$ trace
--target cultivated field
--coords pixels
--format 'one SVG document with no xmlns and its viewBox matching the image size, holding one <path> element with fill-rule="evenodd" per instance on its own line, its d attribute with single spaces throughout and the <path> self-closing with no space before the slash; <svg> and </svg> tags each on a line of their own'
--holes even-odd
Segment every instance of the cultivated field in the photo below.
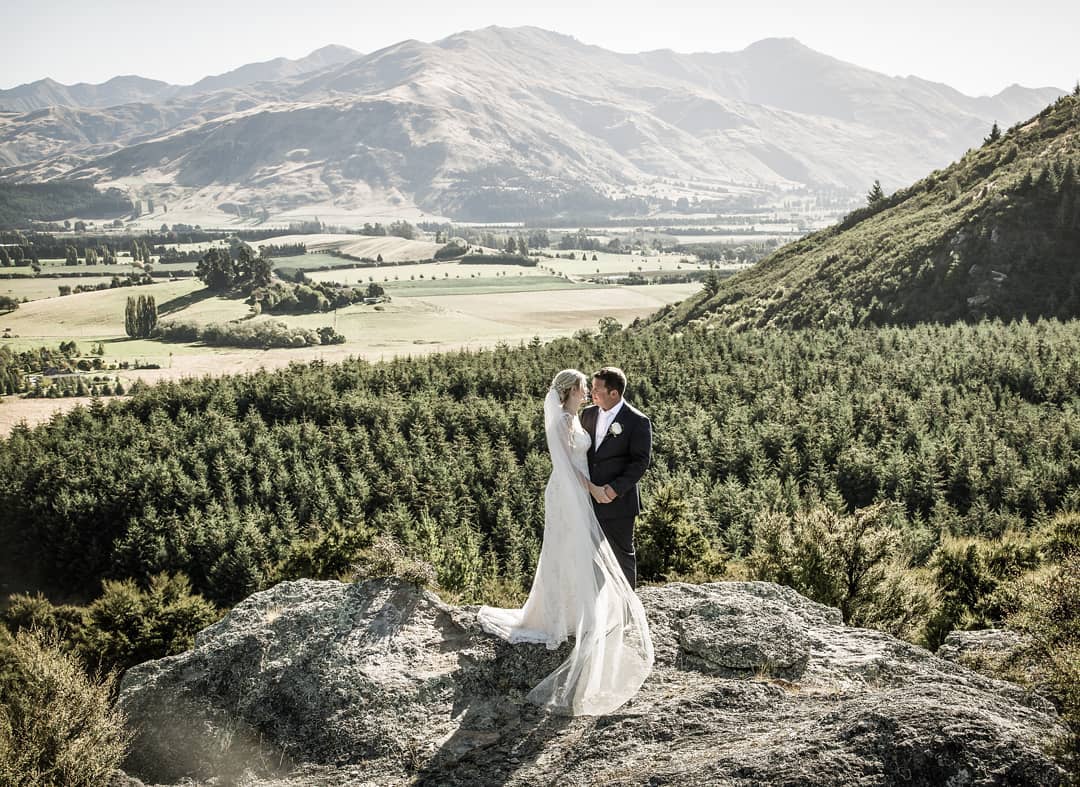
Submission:
<svg viewBox="0 0 1080 787">
<path fill-rule="evenodd" d="M 265 245 L 290 245 L 300 243 L 305 244 L 308 252 L 314 252 L 334 250 L 357 257 L 367 257 L 375 260 L 380 254 L 385 262 L 430 259 L 442 245 L 431 241 L 411 240 L 390 236 L 362 236 L 350 234 L 317 234 L 315 235 L 287 235 L 250 243 L 256 250 Z"/>
<path fill-rule="evenodd" d="M 500 342 L 526 342 L 535 337 L 547 340 L 585 329 L 595 330 L 601 317 L 612 317 L 625 324 L 696 292 L 700 284 L 655 285 L 635 287 L 588 287 L 554 279 L 564 289 L 542 289 L 515 292 L 460 288 L 467 280 L 443 281 L 434 293 L 417 288 L 415 296 L 395 296 L 391 302 L 375 306 L 358 304 L 330 313 L 290 316 L 258 316 L 253 320 L 273 320 L 314 328 L 331 324 L 346 337 L 346 344 L 305 348 L 261 350 L 207 347 L 197 343 L 167 343 L 126 338 L 124 331 L 124 307 L 128 295 L 154 294 L 162 319 L 183 318 L 205 323 L 244 318 L 250 311 L 242 301 L 208 297 L 200 281 L 188 280 L 80 294 L 26 303 L 0 321 L 0 328 L 9 328 L 17 337 L 0 341 L 18 351 L 75 338 L 85 352 L 98 340 L 105 348 L 104 360 L 160 364 L 160 369 L 126 370 L 119 373 L 126 386 L 138 378 L 150 383 L 165 379 L 238 373 L 319 359 L 329 362 L 352 356 L 371 360 L 464 348 L 485 348 Z M 5 396 L 0 402 L 0 435 L 24 418 L 31 423 L 46 420 L 53 411 L 73 407 L 76 399 L 22 399 Z M 519 286 L 514 277 L 471 279 L 471 286 Z M 555 278 L 547 276 L 522 277 L 539 280 Z"/>
<path fill-rule="evenodd" d="M 125 338 L 124 315 L 127 296 L 154 295 L 160 314 L 174 307 L 173 300 L 203 289 L 202 283 L 196 280 L 173 281 L 138 287 L 125 287 L 95 292 L 81 293 L 22 304 L 18 310 L 5 315 L 0 328 L 9 328 L 21 337 L 12 345 L 39 346 L 43 344 L 53 344 L 66 339 L 90 340 Z"/>
<path fill-rule="evenodd" d="M 43 273 L 61 274 L 69 272 L 90 273 L 104 275 L 126 275 L 132 272 L 134 268 L 130 258 L 120 258 L 120 261 L 113 264 L 102 264 L 86 265 L 81 263 L 76 266 L 67 266 L 65 260 L 59 259 L 43 259 L 39 260 Z M 28 277 L 36 276 L 30 266 L 19 266 L 5 269 L 3 272 L 21 274 Z"/>
<path fill-rule="evenodd" d="M 641 272 L 662 271 L 668 273 L 676 273 L 683 271 L 708 270 L 708 263 L 698 263 L 692 256 L 668 253 L 643 256 L 636 254 L 620 254 L 601 252 L 584 252 L 579 250 L 573 252 L 576 258 L 573 260 L 542 257 L 539 261 L 539 266 L 576 278 L 625 274 Z M 587 259 L 581 259 L 583 252 Z M 568 252 L 549 252 L 565 254 Z M 592 259 L 594 253 L 597 259 Z"/>
<path fill-rule="evenodd" d="M 515 292 L 535 292 L 551 290 L 575 290 L 590 289 L 601 285 L 576 283 L 564 277 L 540 274 L 519 276 L 466 278 L 458 279 L 441 279 L 391 282 L 384 285 L 388 295 L 396 299 L 400 297 L 428 297 L 454 295 L 490 295 Z"/>
<path fill-rule="evenodd" d="M 533 276 L 549 276 L 539 266 L 533 267 L 510 264 L 465 264 L 453 261 L 403 265 L 385 264 L 376 266 L 339 269 L 328 271 L 312 271 L 307 274 L 310 279 L 317 281 L 332 281 L 349 285 L 364 284 L 372 282 L 395 286 L 416 281 L 438 282 L 475 279 L 490 281 L 499 278 L 523 278 Z"/>
<path fill-rule="evenodd" d="M 23 277 L 12 279 L 0 279 L 0 295 L 10 296 L 19 300 L 27 299 L 33 301 L 48 298 L 59 297 L 59 286 L 67 286 L 73 288 L 77 286 L 95 286 L 101 283 L 108 284 L 113 277 L 107 277 L 75 277 L 53 278 L 37 278 Z"/>
</svg>

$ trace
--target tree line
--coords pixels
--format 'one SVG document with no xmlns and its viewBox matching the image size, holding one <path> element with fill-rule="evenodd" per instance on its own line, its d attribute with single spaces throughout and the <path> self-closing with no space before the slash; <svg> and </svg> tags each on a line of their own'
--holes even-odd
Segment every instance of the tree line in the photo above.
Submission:
<svg viewBox="0 0 1080 787">
<path fill-rule="evenodd" d="M 672 484 L 707 541 L 730 558 L 743 558 L 755 548 L 755 518 L 765 510 L 794 514 L 821 504 L 848 513 L 884 500 L 897 505 L 912 533 L 932 544 L 944 535 L 975 536 L 1030 531 L 1059 510 L 1080 510 L 1080 336 L 1075 322 L 901 329 L 809 331 L 790 334 L 712 332 L 619 334 L 553 342 L 549 345 L 368 364 L 358 360 L 332 367 L 310 366 L 243 377 L 157 385 L 120 407 L 71 413 L 52 426 L 14 432 L 0 450 L 0 525 L 23 550 L 76 591 L 91 592 L 102 577 L 146 576 L 162 569 L 188 572 L 195 587 L 220 603 L 231 603 L 261 584 L 294 542 L 340 524 L 392 533 L 440 566 L 445 586 L 475 600 L 485 573 L 519 584 L 530 576 L 542 531 L 542 494 L 548 468 L 538 405 L 553 369 L 622 361 L 631 377 L 630 398 L 654 417 L 657 462 L 646 478 L 645 494 Z M 99 458 L 91 464 L 69 461 L 86 450 Z"/>
</svg>

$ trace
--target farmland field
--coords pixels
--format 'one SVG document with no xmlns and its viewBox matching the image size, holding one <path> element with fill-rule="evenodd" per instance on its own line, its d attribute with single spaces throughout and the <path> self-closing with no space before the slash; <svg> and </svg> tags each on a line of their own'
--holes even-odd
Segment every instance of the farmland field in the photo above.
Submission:
<svg viewBox="0 0 1080 787">
<path fill-rule="evenodd" d="M 258 249 L 265 245 L 287 245 L 303 243 L 309 252 L 336 250 L 355 257 L 368 257 L 374 259 L 381 255 L 386 262 L 426 259 L 430 259 L 442 245 L 431 241 L 409 240 L 392 236 L 367 236 L 348 234 L 331 234 L 313 235 L 289 235 L 276 237 L 250 243 L 254 248 Z"/>
<path fill-rule="evenodd" d="M 127 287 L 95 292 L 74 294 L 60 298 L 50 298 L 24 304 L 17 310 L 6 315 L 3 326 L 22 337 L 15 344 L 34 346 L 53 344 L 66 339 L 99 339 L 124 337 L 124 311 L 127 297 L 142 294 L 153 295 L 161 312 L 170 300 L 203 289 L 202 283 L 195 280 L 173 282 L 164 282 L 141 287 Z"/>
<path fill-rule="evenodd" d="M 36 278 L 28 277 L 12 279 L 0 279 L 0 295 L 8 296 L 21 300 L 25 298 L 32 301 L 48 298 L 59 297 L 59 286 L 66 286 L 73 287 L 80 286 L 95 286 L 100 283 L 110 284 L 112 277 L 76 277 L 54 278 Z"/>
<path fill-rule="evenodd" d="M 41 259 L 40 263 L 43 273 L 54 274 L 76 273 L 85 274 L 114 275 L 126 275 L 136 270 L 129 258 L 121 258 L 122 261 L 112 264 L 102 264 L 86 265 L 81 263 L 75 266 L 66 265 L 65 261 L 61 259 Z M 4 272 L 21 273 L 28 277 L 33 277 L 35 274 L 30 266 L 22 266 L 15 268 L 8 268 Z"/>
<path fill-rule="evenodd" d="M 383 285 L 388 295 L 394 298 L 405 297 L 430 297 L 462 294 L 479 295 L 518 292 L 530 292 L 550 290 L 571 290 L 590 289 L 601 285 L 575 283 L 563 277 L 547 275 L 509 275 L 497 277 L 458 278 L 408 281 L 392 281 Z"/>
<path fill-rule="evenodd" d="M 332 266 L 346 266 L 355 265 L 355 263 L 343 258 L 324 253 L 309 253 L 300 255 L 275 257 L 271 258 L 275 269 L 282 267 L 305 270 L 309 270 L 321 267 Z"/>
<path fill-rule="evenodd" d="M 460 290 L 434 296 L 420 293 L 375 306 L 358 304 L 331 313 L 254 317 L 258 321 L 271 319 L 309 328 L 332 325 L 347 338 L 345 344 L 304 348 L 264 350 L 208 347 L 198 343 L 172 343 L 128 339 L 124 333 L 124 305 L 129 294 L 154 294 L 164 319 L 181 318 L 206 323 L 244 317 L 249 309 L 242 301 L 208 297 L 200 282 L 189 280 L 75 295 L 25 304 L 3 322 L 18 338 L 2 341 L 15 350 L 58 345 L 61 340 L 75 339 L 86 352 L 92 342 L 101 341 L 105 349 L 104 361 L 140 361 L 158 364 L 163 368 L 120 372 L 125 384 L 137 378 L 150 382 L 185 377 L 238 373 L 320 359 L 329 362 L 353 356 L 372 360 L 464 348 L 485 348 L 501 342 L 514 343 L 568 336 L 581 329 L 595 330 L 600 317 L 612 317 L 625 324 L 696 292 L 700 284 L 657 285 L 637 287 L 573 287 L 569 289 L 490 293 Z M 6 397 L 0 399 L 0 435 L 24 418 L 36 423 L 47 419 L 54 410 L 73 407 L 76 400 L 62 399 L 41 400 Z M 495 276 L 483 283 L 495 284 Z"/>
<path fill-rule="evenodd" d="M 403 265 L 385 264 L 377 266 L 348 268 L 329 271 L 313 271 L 307 274 L 313 281 L 332 281 L 347 285 L 364 284 L 371 282 L 393 286 L 412 283 L 476 279 L 490 282 L 504 278 L 545 277 L 549 276 L 538 267 L 509 264 L 465 264 L 453 261 Z"/>
<path fill-rule="evenodd" d="M 676 273 L 683 271 L 708 270 L 708 264 L 698 262 L 688 255 L 682 254 L 653 254 L 647 256 L 601 252 L 595 252 L 597 259 L 593 260 L 593 252 L 575 251 L 575 260 L 546 258 L 540 258 L 539 265 L 576 278 L 600 275 L 626 274 L 633 272 L 660 271 Z M 582 252 L 587 256 L 586 260 L 581 259 Z"/>
</svg>

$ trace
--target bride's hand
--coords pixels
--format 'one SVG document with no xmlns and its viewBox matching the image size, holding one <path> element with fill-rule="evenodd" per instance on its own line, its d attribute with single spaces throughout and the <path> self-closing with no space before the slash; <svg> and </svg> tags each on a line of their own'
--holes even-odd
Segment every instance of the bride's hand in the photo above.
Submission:
<svg viewBox="0 0 1080 787">
<path fill-rule="evenodd" d="M 593 498 L 599 503 L 604 504 L 610 502 L 610 501 L 605 488 L 591 483 L 589 485 L 589 491 Z"/>
</svg>

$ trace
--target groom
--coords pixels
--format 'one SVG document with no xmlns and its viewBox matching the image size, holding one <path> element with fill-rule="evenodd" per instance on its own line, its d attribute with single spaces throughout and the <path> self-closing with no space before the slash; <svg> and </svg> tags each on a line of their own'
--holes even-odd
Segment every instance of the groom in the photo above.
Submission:
<svg viewBox="0 0 1080 787">
<path fill-rule="evenodd" d="M 587 456 L 591 482 L 603 488 L 594 498 L 594 508 L 601 527 L 632 588 L 636 588 L 636 557 L 633 540 L 635 519 L 640 510 L 639 481 L 650 464 L 652 445 L 651 421 L 623 398 L 627 382 L 625 374 L 617 367 L 605 367 L 593 374 L 591 398 L 594 403 L 583 411 L 580 418 L 582 425 L 593 438 Z"/>
</svg>

